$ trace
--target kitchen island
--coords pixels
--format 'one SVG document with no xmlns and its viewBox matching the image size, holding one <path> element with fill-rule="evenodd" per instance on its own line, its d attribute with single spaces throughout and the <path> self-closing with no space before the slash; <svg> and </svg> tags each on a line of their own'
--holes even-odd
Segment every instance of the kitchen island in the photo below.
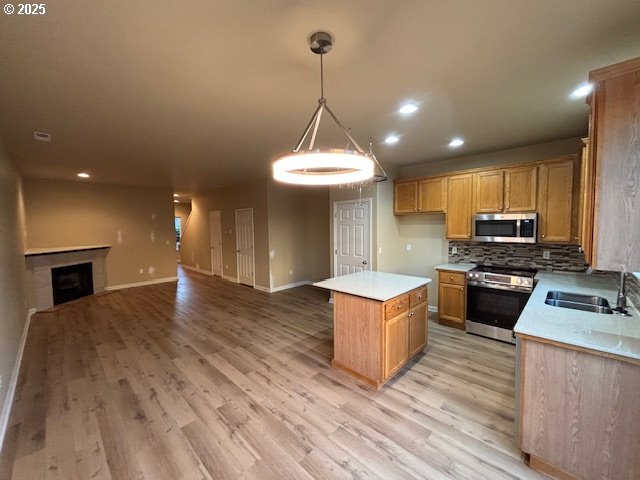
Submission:
<svg viewBox="0 0 640 480">
<path fill-rule="evenodd" d="M 595 313 L 546 305 L 545 300 L 549 290 L 604 297 L 615 307 L 617 288 L 612 276 L 538 272 L 535 278 L 538 282 L 514 330 L 517 336 L 517 421 L 521 450 L 530 455 L 530 466 L 558 478 L 569 479 L 640 479 L 640 412 L 637 405 L 640 388 L 640 313 L 630 305 L 630 317 Z"/>
<path fill-rule="evenodd" d="M 369 271 L 365 271 L 324 280 L 313 285 L 333 291 L 334 309 L 334 354 L 332 366 L 361 380 L 378 389 L 392 377 L 412 358 L 424 349 L 428 338 L 427 315 L 428 298 L 427 285 L 432 282 L 430 278 Z"/>
</svg>

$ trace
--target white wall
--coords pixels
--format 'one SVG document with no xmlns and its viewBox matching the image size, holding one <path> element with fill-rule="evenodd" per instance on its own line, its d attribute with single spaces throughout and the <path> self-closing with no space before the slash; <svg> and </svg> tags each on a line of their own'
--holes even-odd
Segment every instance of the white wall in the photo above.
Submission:
<svg viewBox="0 0 640 480">
<path fill-rule="evenodd" d="M 21 179 L 13 163 L 3 152 L 0 145 L 0 217 L 2 221 L 0 225 L 0 381 L 0 448 L 3 439 L 11 401 L 10 392 L 12 376 L 17 366 L 17 361 L 27 317 L 27 301 L 25 295 L 25 219 Z"/>
</svg>

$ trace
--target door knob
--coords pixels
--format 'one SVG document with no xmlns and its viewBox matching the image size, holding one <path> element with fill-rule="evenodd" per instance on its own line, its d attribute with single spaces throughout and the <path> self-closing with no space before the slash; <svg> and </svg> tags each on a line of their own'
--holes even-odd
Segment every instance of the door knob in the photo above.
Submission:
<svg viewBox="0 0 640 480">
<path fill-rule="evenodd" d="M 365 259 L 362 263 L 365 265 L 367 265 L 367 261 Z"/>
</svg>

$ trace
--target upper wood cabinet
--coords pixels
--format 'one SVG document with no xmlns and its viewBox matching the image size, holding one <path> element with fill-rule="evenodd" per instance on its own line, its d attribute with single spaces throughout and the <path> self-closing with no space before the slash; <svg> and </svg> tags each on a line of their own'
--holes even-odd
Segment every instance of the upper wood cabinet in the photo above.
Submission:
<svg viewBox="0 0 640 480">
<path fill-rule="evenodd" d="M 474 205 L 476 213 L 487 213 L 536 211 L 536 203 L 537 165 L 506 169 L 482 171 L 474 174 Z"/>
<path fill-rule="evenodd" d="M 589 76 L 590 83 L 595 86 L 591 96 L 590 153 L 595 185 L 591 203 L 586 207 L 592 209 L 593 225 L 592 266 L 596 269 L 618 271 L 640 271 L 640 175 L 640 98 L 640 57 L 591 72 Z"/>
<path fill-rule="evenodd" d="M 419 181 L 418 186 L 418 212 L 423 213 L 444 213 L 446 210 L 446 193 L 447 177 L 436 177 Z"/>
<path fill-rule="evenodd" d="M 472 191 L 472 174 L 462 174 L 448 177 L 447 186 L 447 204 L 446 227 L 446 237 L 449 239 L 460 239 L 469 240 L 471 236 Z"/>
<path fill-rule="evenodd" d="M 394 213 L 397 215 L 417 212 L 418 200 L 418 181 L 406 181 L 404 182 L 396 182 L 394 185 Z"/>
<path fill-rule="evenodd" d="M 543 243 L 576 243 L 577 237 L 574 233 L 574 223 L 573 219 L 574 213 L 574 187 L 576 164 L 576 156 L 572 155 L 556 161 L 540 164 L 539 169 L 539 200 L 538 210 L 539 214 L 538 231 L 538 240 Z"/>
<path fill-rule="evenodd" d="M 394 201 L 394 214 L 399 215 L 418 213 L 444 213 L 446 202 L 446 177 L 434 177 L 420 180 L 397 181 L 394 186 L 395 190 Z"/>
<path fill-rule="evenodd" d="M 578 232 L 579 236 L 578 243 L 582 247 L 587 263 L 592 264 L 593 222 L 593 202 L 594 190 L 592 157 L 590 154 L 589 139 L 584 137 L 582 150 L 580 170 L 579 212 L 579 228 Z"/>
</svg>

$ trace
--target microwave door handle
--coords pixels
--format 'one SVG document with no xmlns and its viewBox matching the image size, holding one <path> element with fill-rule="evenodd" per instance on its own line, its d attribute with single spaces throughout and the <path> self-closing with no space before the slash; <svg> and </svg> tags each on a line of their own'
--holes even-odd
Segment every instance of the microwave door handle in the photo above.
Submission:
<svg viewBox="0 0 640 480">
<path fill-rule="evenodd" d="M 521 234 L 521 219 L 517 219 L 516 222 L 516 238 L 520 238 Z"/>
</svg>

